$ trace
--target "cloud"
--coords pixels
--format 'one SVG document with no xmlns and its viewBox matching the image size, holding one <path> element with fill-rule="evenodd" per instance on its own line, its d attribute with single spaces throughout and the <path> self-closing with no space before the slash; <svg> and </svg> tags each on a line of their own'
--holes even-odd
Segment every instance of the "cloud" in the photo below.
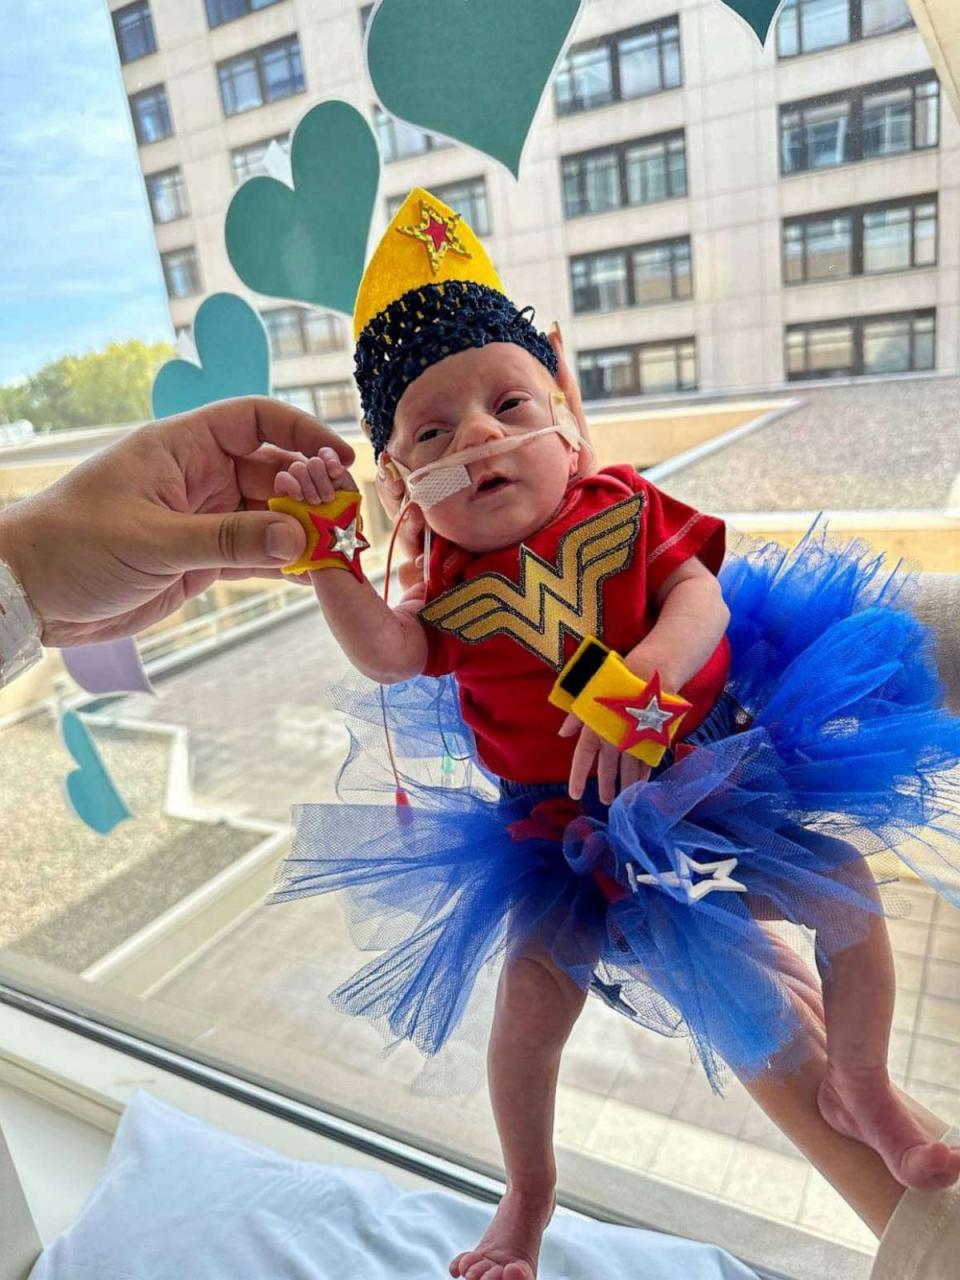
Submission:
<svg viewBox="0 0 960 1280">
<path fill-rule="evenodd" d="M 0 380 L 32 372 L 48 359 L 123 337 L 166 338 L 170 332 L 169 314 L 108 13 L 103 0 L 0 0 L 0 210 Z"/>
</svg>

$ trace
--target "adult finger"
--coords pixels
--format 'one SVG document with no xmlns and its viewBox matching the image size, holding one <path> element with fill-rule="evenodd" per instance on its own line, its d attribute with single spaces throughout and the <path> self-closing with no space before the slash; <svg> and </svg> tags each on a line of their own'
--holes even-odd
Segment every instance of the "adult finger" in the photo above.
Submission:
<svg viewBox="0 0 960 1280">
<path fill-rule="evenodd" d="M 144 536 L 150 538 L 152 554 L 177 570 L 204 568 L 261 567 L 276 568 L 299 558 L 306 546 L 306 535 L 298 521 L 281 513 L 268 512 L 232 512 L 220 515 L 161 513 L 143 531 Z"/>
<path fill-rule="evenodd" d="M 558 368 L 556 379 L 557 384 L 564 393 L 569 408 L 576 418 L 582 435 L 589 441 L 589 431 L 583 409 L 580 390 L 567 361 L 562 333 L 558 323 L 554 322 L 548 335 L 548 340 L 557 358 Z"/>
<path fill-rule="evenodd" d="M 558 731 L 559 736 L 566 737 L 572 736 L 583 723 L 574 713 L 570 712 L 567 715 Z"/>
<path fill-rule="evenodd" d="M 597 734 L 585 725 L 581 732 L 572 759 L 568 792 L 572 799 L 579 800 L 583 794 L 600 746 L 600 740 Z"/>
<path fill-rule="evenodd" d="M 266 442 L 308 457 L 315 456 L 322 447 L 332 447 L 347 466 L 354 460 L 354 450 L 340 436 L 308 414 L 284 402 L 261 396 L 251 396 L 217 402 L 200 410 L 182 414 L 158 424 L 158 429 L 167 437 L 174 440 L 190 437 L 195 441 L 199 429 L 205 429 L 224 452 L 235 457 L 250 455 Z"/>
</svg>

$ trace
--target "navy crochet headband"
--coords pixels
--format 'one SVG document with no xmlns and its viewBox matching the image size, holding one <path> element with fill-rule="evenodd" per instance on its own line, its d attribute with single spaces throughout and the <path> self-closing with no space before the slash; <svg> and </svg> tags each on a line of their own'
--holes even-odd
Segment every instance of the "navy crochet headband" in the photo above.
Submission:
<svg viewBox="0 0 960 1280">
<path fill-rule="evenodd" d="M 429 367 L 452 354 L 496 342 L 509 342 L 527 350 L 555 377 L 559 362 L 546 336 L 531 323 L 532 307 L 519 310 L 499 290 L 469 280 L 448 279 L 441 284 L 424 284 L 403 294 L 370 320 L 356 339 L 355 376 L 361 399 L 362 408 L 376 456 L 385 448 L 391 435 L 395 410 L 406 388 Z"/>
</svg>

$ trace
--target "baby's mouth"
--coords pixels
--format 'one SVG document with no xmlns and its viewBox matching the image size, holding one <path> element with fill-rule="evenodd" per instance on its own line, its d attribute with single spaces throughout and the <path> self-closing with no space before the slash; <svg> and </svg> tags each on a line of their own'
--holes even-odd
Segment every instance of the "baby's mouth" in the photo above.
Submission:
<svg viewBox="0 0 960 1280">
<path fill-rule="evenodd" d="M 475 490 L 477 496 L 488 494 L 500 490 L 513 482 L 503 475 L 495 474 L 485 477 L 477 483 Z"/>
</svg>

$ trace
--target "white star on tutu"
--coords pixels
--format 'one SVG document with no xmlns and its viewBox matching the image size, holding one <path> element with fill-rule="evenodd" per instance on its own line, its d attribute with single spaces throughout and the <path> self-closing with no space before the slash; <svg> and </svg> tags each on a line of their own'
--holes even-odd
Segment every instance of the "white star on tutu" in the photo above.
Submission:
<svg viewBox="0 0 960 1280">
<path fill-rule="evenodd" d="M 625 711 L 634 718 L 638 731 L 642 732 L 651 730 L 658 733 L 662 731 L 664 725 L 672 719 L 675 713 L 669 710 L 664 710 L 656 697 L 653 697 L 648 705 L 641 707 L 626 706 Z"/>
<path fill-rule="evenodd" d="M 747 886 L 731 877 L 730 873 L 736 869 L 739 860 L 735 857 L 713 862 L 698 862 L 684 853 L 679 853 L 680 872 L 669 870 L 658 875 L 648 874 L 637 875 L 631 862 L 627 864 L 627 876 L 632 892 L 637 893 L 640 885 L 651 885 L 669 888 L 684 888 L 688 901 L 698 901 L 713 891 L 747 892 Z M 705 878 L 695 882 L 692 873 L 696 872 Z"/>
<path fill-rule="evenodd" d="M 335 552 L 343 555 L 348 559 L 352 559 L 358 550 L 365 550 L 369 545 L 365 538 L 357 533 L 357 522 L 356 518 L 346 527 L 332 527 L 333 545 L 331 549 Z"/>
</svg>

